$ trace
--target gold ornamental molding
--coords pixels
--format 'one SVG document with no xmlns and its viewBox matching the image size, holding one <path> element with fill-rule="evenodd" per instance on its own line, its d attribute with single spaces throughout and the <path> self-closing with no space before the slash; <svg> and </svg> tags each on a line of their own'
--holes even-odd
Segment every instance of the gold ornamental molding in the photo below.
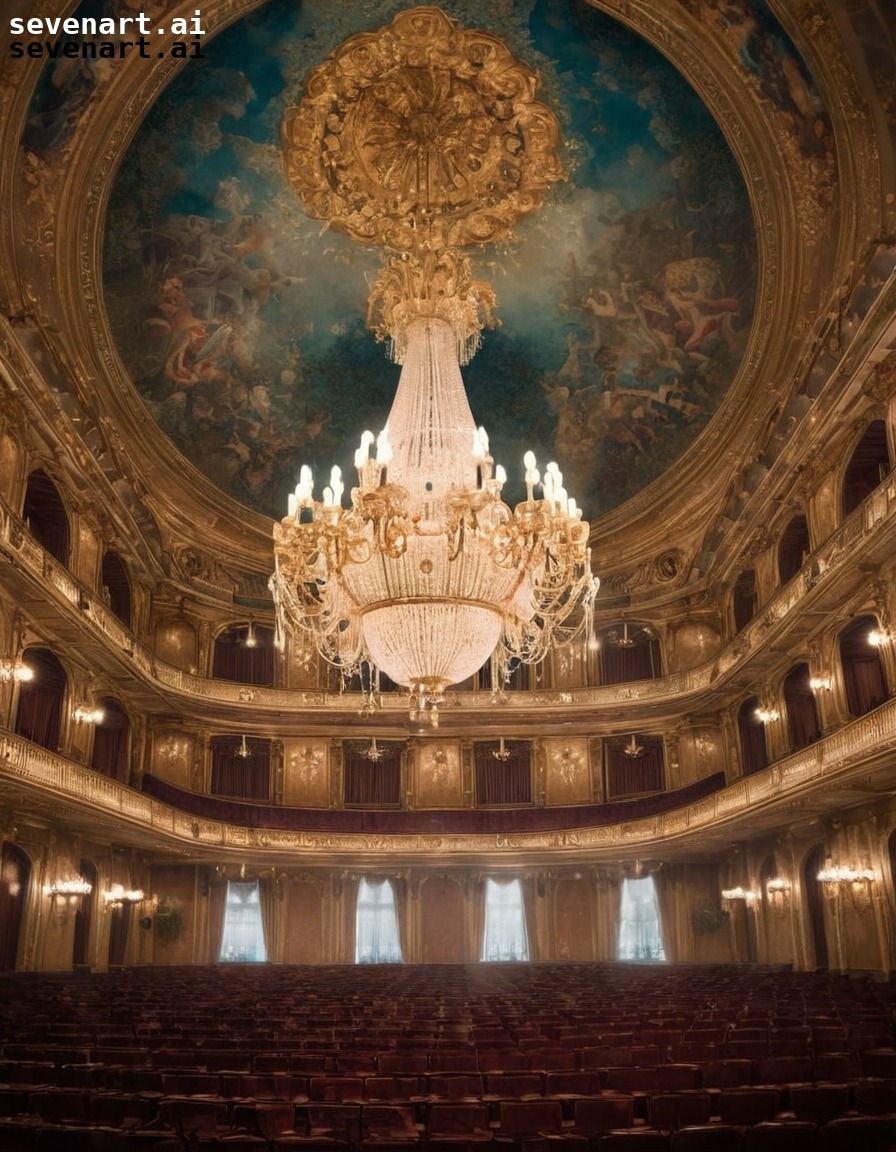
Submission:
<svg viewBox="0 0 896 1152">
<path fill-rule="evenodd" d="M 309 77 L 301 104 L 286 111 L 282 131 L 285 175 L 308 213 L 359 243 L 383 246 L 391 256 L 371 296 L 369 319 L 381 332 L 395 338 L 412 314 L 443 315 L 467 339 L 492 320 L 493 292 L 471 276 L 468 261 L 457 249 L 508 239 L 516 222 L 540 206 L 546 189 L 565 175 L 557 154 L 560 137 L 559 123 L 546 105 L 534 99 L 539 79 L 534 71 L 514 58 L 503 39 L 484 30 L 466 30 L 436 7 L 419 7 L 400 13 L 388 27 L 348 38 Z"/>
</svg>

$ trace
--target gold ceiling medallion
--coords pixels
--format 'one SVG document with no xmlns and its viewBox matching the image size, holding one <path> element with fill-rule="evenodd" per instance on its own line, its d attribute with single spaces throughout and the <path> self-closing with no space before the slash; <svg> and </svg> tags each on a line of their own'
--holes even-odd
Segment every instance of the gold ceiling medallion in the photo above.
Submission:
<svg viewBox="0 0 896 1152">
<path fill-rule="evenodd" d="M 482 327 L 493 324 L 491 286 L 472 278 L 468 258 L 457 250 L 509 238 L 516 221 L 539 207 L 545 190 L 564 175 L 558 156 L 559 126 L 552 112 L 535 98 L 537 74 L 512 56 L 502 39 L 485 31 L 464 29 L 435 7 L 419 7 L 399 14 L 389 27 L 349 38 L 310 74 L 302 102 L 286 112 L 282 131 L 286 175 L 308 213 L 361 243 L 381 245 L 391 254 L 371 294 L 368 323 L 396 343 L 396 358 L 401 362 L 406 324 L 419 315 L 446 319 L 462 339 L 474 342 Z"/>
</svg>

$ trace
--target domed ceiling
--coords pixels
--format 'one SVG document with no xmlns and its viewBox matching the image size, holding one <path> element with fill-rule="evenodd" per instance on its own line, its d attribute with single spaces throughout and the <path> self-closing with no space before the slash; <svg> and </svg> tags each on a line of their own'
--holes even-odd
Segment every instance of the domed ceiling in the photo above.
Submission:
<svg viewBox="0 0 896 1152">
<path fill-rule="evenodd" d="M 465 376 L 474 416 L 491 434 L 493 455 L 516 480 L 527 448 L 563 467 L 568 487 L 591 518 L 616 506 L 667 470 L 709 421 L 737 373 L 747 343 L 756 289 L 756 239 L 748 195 L 733 155 L 707 109 L 669 61 L 623 26 L 581 0 L 477 0 L 442 5 L 463 26 L 494 31 L 540 77 L 538 96 L 553 112 L 561 126 L 560 155 L 567 178 L 548 190 L 542 207 L 516 226 L 513 240 L 475 252 L 474 272 L 496 289 L 500 327 L 487 333 Z M 273 0 L 203 45 L 206 60 L 190 62 L 155 102 L 121 165 L 107 212 L 104 246 L 105 305 L 120 355 L 145 403 L 177 448 L 221 488 L 256 510 L 280 518 L 302 462 L 320 474 L 335 460 L 347 475 L 362 429 L 383 427 L 399 374 L 365 324 L 367 296 L 383 257 L 309 219 L 283 174 L 280 133 L 284 110 L 300 101 L 305 75 L 347 37 L 387 25 L 405 5 L 386 0 L 366 4 Z M 764 95 L 805 124 L 805 147 L 812 148 L 813 93 L 791 46 L 759 0 L 730 6 L 743 67 Z"/>
</svg>

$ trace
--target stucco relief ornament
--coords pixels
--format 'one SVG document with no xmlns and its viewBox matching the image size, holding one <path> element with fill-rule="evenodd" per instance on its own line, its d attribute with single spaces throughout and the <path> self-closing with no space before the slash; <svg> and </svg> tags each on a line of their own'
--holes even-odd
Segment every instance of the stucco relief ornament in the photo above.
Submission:
<svg viewBox="0 0 896 1152">
<path fill-rule="evenodd" d="M 550 109 L 535 99 L 537 74 L 512 56 L 503 40 L 487 31 L 463 29 L 437 8 L 421 7 L 400 13 L 390 26 L 348 39 L 311 73 L 300 105 L 287 111 L 282 129 L 286 174 L 308 213 L 361 243 L 382 245 L 390 255 L 371 294 L 368 320 L 381 336 L 392 339 L 396 361 L 402 362 L 407 325 L 414 317 L 435 315 L 448 321 L 465 345 L 462 362 L 473 352 L 481 327 L 493 324 L 494 293 L 489 285 L 474 278 L 462 248 L 508 239 L 517 220 L 539 207 L 545 190 L 564 175 L 557 153 L 559 126 Z"/>
</svg>

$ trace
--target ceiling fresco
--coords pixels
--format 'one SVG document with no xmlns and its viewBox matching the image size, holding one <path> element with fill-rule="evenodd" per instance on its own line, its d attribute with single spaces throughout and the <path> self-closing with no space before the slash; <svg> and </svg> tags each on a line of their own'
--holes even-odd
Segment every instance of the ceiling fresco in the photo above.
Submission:
<svg viewBox="0 0 896 1152">
<path fill-rule="evenodd" d="M 508 241 L 474 254 L 474 272 L 495 288 L 500 326 L 484 334 L 481 348 L 464 372 L 474 417 L 489 430 L 494 457 L 516 479 L 526 448 L 561 464 L 568 487 L 591 518 L 620 504 L 668 469 L 715 413 L 745 353 L 756 288 L 756 239 L 747 191 L 720 130 L 691 88 L 659 52 L 583 0 L 459 0 L 441 7 L 466 27 L 494 30 L 540 77 L 539 95 L 561 124 L 560 154 L 566 175 Z M 246 504 L 279 519 L 302 462 L 321 472 L 334 460 L 347 472 L 362 429 L 384 424 L 399 373 L 365 324 L 367 296 L 383 258 L 305 216 L 282 171 L 280 128 L 285 108 L 300 100 L 304 75 L 347 37 L 386 25 L 404 5 L 384 0 L 367 3 L 274 0 L 205 44 L 206 61 L 191 61 L 155 102 L 120 167 L 107 213 L 104 242 L 104 305 L 123 361 L 149 410 L 180 451 L 218 485 Z M 807 153 L 825 146 L 826 121 L 793 49 L 759 0 L 720 3 L 741 60 L 763 98 L 794 122 L 793 137 Z M 36 97 L 30 148 L 60 147 L 63 116 L 48 114 L 47 93 Z"/>
</svg>

